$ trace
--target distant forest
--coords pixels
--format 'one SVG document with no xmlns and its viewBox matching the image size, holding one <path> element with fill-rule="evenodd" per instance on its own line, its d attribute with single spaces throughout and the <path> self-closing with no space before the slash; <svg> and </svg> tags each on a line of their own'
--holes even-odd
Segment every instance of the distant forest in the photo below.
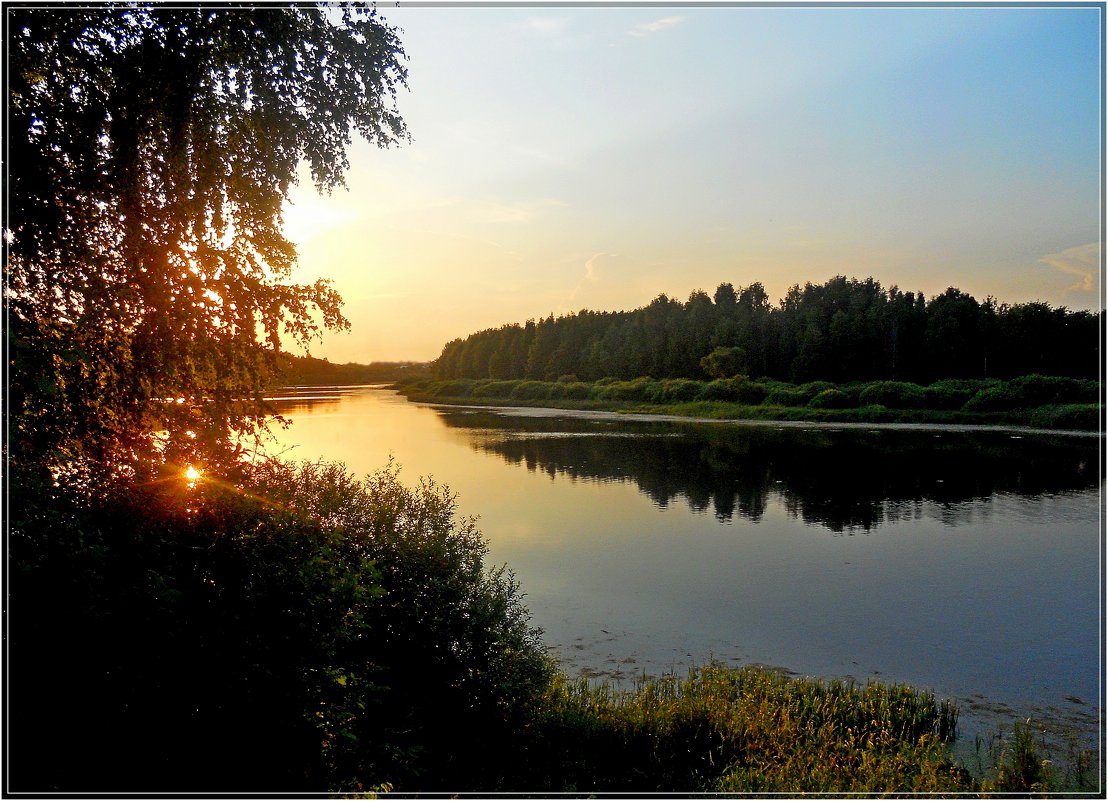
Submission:
<svg viewBox="0 0 1108 801">
<path fill-rule="evenodd" d="M 699 378 L 743 375 L 799 382 L 822 380 L 838 382 L 892 380 L 926 383 L 943 378 L 1007 378 L 1034 373 L 1096 379 L 1099 373 L 1102 312 L 1074 311 L 1040 302 L 1003 305 L 990 297 L 982 302 L 953 287 L 927 301 L 923 294 L 883 288 L 879 282 L 838 276 L 822 284 L 793 285 L 777 306 L 772 305 L 761 282 L 736 290 L 731 283 L 720 283 L 713 296 L 696 289 L 684 303 L 661 294 L 645 307 L 625 312 L 582 312 L 486 330 L 446 344 L 434 367 L 437 378 L 556 379 L 571 375 L 585 382 L 607 377 Z"/>
<path fill-rule="evenodd" d="M 399 380 L 404 378 L 429 376 L 429 371 L 426 363 L 408 362 L 333 363 L 328 360 L 282 353 L 278 357 L 278 382 L 285 385 L 303 385 L 308 386 L 361 384 Z"/>
</svg>

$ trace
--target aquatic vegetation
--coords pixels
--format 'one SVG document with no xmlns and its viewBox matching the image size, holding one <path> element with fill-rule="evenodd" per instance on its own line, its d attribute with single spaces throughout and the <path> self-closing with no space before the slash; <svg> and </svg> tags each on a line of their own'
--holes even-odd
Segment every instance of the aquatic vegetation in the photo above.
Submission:
<svg viewBox="0 0 1108 801">
<path fill-rule="evenodd" d="M 649 790 L 740 792 L 760 791 L 941 792 L 973 789 L 973 779 L 948 756 L 947 745 L 956 733 L 957 709 L 932 694 L 901 686 L 792 678 L 766 668 L 710 665 L 693 670 L 683 682 L 672 676 L 640 681 L 634 689 L 621 691 L 607 685 L 557 678 L 548 690 L 528 734 L 517 782 L 536 790 L 617 791 Z"/>
</svg>

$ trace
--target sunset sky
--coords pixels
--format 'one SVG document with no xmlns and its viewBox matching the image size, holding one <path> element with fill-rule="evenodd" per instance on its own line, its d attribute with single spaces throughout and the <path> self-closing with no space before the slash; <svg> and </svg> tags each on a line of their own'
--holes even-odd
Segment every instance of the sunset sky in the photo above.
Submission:
<svg viewBox="0 0 1108 801">
<path fill-rule="evenodd" d="M 976 296 L 1099 310 L 1101 302 L 1100 9 L 1094 7 L 986 8 L 704 8 L 674 7 L 383 7 L 383 18 L 398 27 L 409 59 L 409 89 L 398 101 L 413 138 L 412 144 L 381 151 L 361 142 L 353 147 L 347 189 L 320 198 L 305 175 L 286 216 L 287 231 L 300 249 L 299 281 L 329 276 L 345 299 L 352 331 L 328 336 L 311 353 L 339 362 L 436 358 L 445 342 L 481 329 L 583 309 L 630 310 L 664 292 L 683 301 L 694 290 L 762 281 L 775 303 L 793 283 L 818 282 L 840 273 L 934 296 L 952 284 Z"/>
</svg>

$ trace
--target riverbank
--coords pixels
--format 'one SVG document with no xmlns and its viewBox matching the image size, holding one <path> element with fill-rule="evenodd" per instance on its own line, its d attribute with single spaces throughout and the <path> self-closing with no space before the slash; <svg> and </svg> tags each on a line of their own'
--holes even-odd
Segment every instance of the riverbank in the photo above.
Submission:
<svg viewBox="0 0 1108 801">
<path fill-rule="evenodd" d="M 1102 431 L 1103 408 L 1097 382 L 1042 376 L 1027 376 L 1010 380 L 948 380 L 925 386 L 900 382 L 835 385 L 824 381 L 800 385 L 735 378 L 704 382 L 681 379 L 657 381 L 646 377 L 628 381 L 602 379 L 596 382 L 462 379 L 444 380 L 421 379 L 397 382 L 393 387 L 410 400 L 453 405 L 528 407 L 625 414 L 657 415 L 685 419 L 858 425 L 891 424 L 1084 431 Z"/>
</svg>

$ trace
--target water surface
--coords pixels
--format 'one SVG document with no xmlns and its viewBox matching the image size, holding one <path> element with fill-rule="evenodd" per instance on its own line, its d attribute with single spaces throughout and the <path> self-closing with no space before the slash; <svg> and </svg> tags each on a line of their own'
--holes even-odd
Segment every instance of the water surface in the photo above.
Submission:
<svg viewBox="0 0 1108 801">
<path fill-rule="evenodd" d="M 460 512 L 475 516 L 490 545 L 490 562 L 507 562 L 520 580 L 535 621 L 567 671 L 621 678 L 685 669 L 708 660 L 778 665 L 800 674 L 905 681 L 961 700 L 965 720 L 987 713 L 1050 715 L 1096 733 L 1101 699 L 1101 438 L 1024 432 L 726 424 L 417 405 L 388 390 L 365 388 L 284 399 L 280 410 L 294 424 L 278 436 L 286 457 L 343 460 L 356 474 L 376 470 L 394 455 L 409 482 L 429 474 L 458 492 Z"/>
</svg>

